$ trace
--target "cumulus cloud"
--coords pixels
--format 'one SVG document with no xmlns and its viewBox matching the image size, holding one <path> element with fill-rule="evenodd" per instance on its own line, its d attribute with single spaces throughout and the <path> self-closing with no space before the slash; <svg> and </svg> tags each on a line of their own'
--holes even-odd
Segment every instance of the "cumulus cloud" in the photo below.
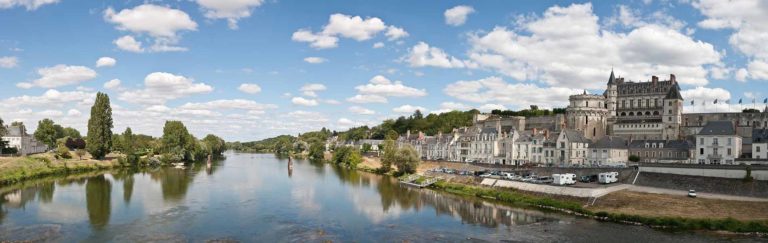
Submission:
<svg viewBox="0 0 768 243">
<path fill-rule="evenodd" d="M 252 83 L 242 83 L 238 88 L 239 91 L 250 94 L 256 94 L 262 91 L 261 87 L 258 84 Z"/>
<path fill-rule="evenodd" d="M 313 83 L 309 84 L 306 84 L 300 88 L 300 91 L 306 96 L 313 97 L 317 97 L 317 92 L 326 90 L 328 88 L 324 85 L 319 83 Z"/>
<path fill-rule="evenodd" d="M 144 49 L 141 42 L 136 40 L 135 38 L 129 35 L 127 35 L 119 38 L 113 41 L 113 42 L 119 49 L 132 52 L 139 53 L 144 52 Z"/>
<path fill-rule="evenodd" d="M 509 105 L 515 107 L 526 107 L 529 105 L 538 105 L 541 107 L 561 107 L 567 105 L 568 100 L 568 96 L 579 93 L 583 90 L 560 87 L 540 87 L 534 84 L 526 83 L 509 83 L 498 77 L 488 77 L 483 79 L 467 81 L 458 81 L 447 85 L 444 89 L 444 93 L 459 100 L 478 103 L 486 103 L 493 102 L 500 105 Z"/>
<path fill-rule="evenodd" d="M 437 114 L 449 112 L 454 111 L 463 111 L 471 109 L 471 106 L 466 105 L 462 103 L 454 102 L 442 102 L 439 109 L 433 110 L 432 109 L 431 113 Z"/>
<path fill-rule="evenodd" d="M 318 64 L 323 63 L 327 61 L 327 59 L 319 57 L 308 57 L 304 58 L 304 61 L 308 63 L 314 64 Z"/>
<path fill-rule="evenodd" d="M 76 109 L 70 109 L 69 111 L 68 109 L 67 115 L 70 116 L 79 116 L 83 114 L 78 110 Z"/>
<path fill-rule="evenodd" d="M 305 106 L 316 106 L 319 104 L 317 100 L 313 99 L 308 99 L 301 97 L 293 97 L 291 101 L 293 104 Z"/>
<path fill-rule="evenodd" d="M 529 17 L 519 21 L 516 29 L 524 30 L 519 32 L 502 27 L 496 27 L 491 31 L 472 34 L 470 38 L 471 48 L 468 55 L 470 60 L 481 68 L 490 69 L 520 81 L 531 80 L 540 80 L 550 85 L 559 87 L 595 89 L 604 87 L 608 71 L 614 65 L 618 73 L 630 80 L 646 80 L 652 75 L 674 73 L 679 77 L 678 81 L 685 85 L 703 85 L 708 84 L 709 66 L 721 63 L 722 54 L 714 49 L 713 45 L 702 41 L 698 41 L 669 27 L 656 24 L 643 25 L 626 33 L 618 32 L 602 28 L 598 23 L 598 17 L 593 13 L 591 4 L 575 4 L 565 7 L 556 6 L 548 8 L 541 17 Z M 573 26 L 565 29 L 561 26 Z"/>
<path fill-rule="evenodd" d="M 375 49 L 382 48 L 386 45 L 382 42 L 377 42 L 375 43 L 374 43 L 372 47 Z"/>
<path fill-rule="evenodd" d="M 426 42 L 420 42 L 412 47 L 407 55 L 404 59 L 413 67 L 423 67 L 428 66 L 444 68 L 462 68 L 467 67 L 464 61 L 452 56 L 450 56 L 441 49 L 436 47 L 430 47 Z"/>
<path fill-rule="evenodd" d="M 55 66 L 42 68 L 38 69 L 37 72 L 40 77 L 30 83 L 21 83 L 17 84 L 17 87 L 24 88 L 40 87 L 47 88 L 52 88 L 70 85 L 78 84 L 82 82 L 90 80 L 96 77 L 97 73 L 93 70 L 87 67 L 81 66 L 72 66 L 60 64 Z"/>
<path fill-rule="evenodd" d="M 131 90 L 123 92 L 119 95 L 119 99 L 127 102 L 145 104 L 154 104 L 158 105 L 163 104 L 167 101 L 176 99 L 192 95 L 212 92 L 214 88 L 204 83 L 195 83 L 194 80 L 180 75 L 162 72 L 154 72 L 147 75 L 144 80 L 144 88 L 137 90 Z"/>
<path fill-rule="evenodd" d="M 484 104 L 480 106 L 477 109 L 483 112 L 489 112 L 493 110 L 505 110 L 507 109 L 506 106 L 499 104 Z"/>
<path fill-rule="evenodd" d="M 421 111 L 423 113 L 429 111 L 425 108 L 420 106 L 404 105 L 401 105 L 403 106 L 396 107 L 392 109 L 394 112 L 399 113 L 413 113 L 417 110 Z"/>
<path fill-rule="evenodd" d="M 731 93 L 725 89 L 719 88 L 697 87 L 692 89 L 682 90 L 681 94 L 685 101 L 684 108 L 685 112 L 721 112 L 726 111 L 731 107 L 724 101 L 731 100 Z M 714 103 L 715 100 L 719 100 L 717 104 Z M 692 101 L 694 105 L 690 105 Z M 737 101 L 730 101 L 735 103 Z"/>
<path fill-rule="evenodd" d="M 146 34 L 154 38 L 154 43 L 150 48 L 151 51 L 159 52 L 174 51 L 186 51 L 184 47 L 175 46 L 179 39 L 179 32 L 186 31 L 197 31 L 197 23 L 192 20 L 188 14 L 181 10 L 173 9 L 168 7 L 150 4 L 143 4 L 131 9 L 124 9 L 117 12 L 111 7 L 104 11 L 103 17 L 108 22 L 115 24 L 118 30 L 128 31 L 138 35 Z M 135 39 L 127 39 L 125 36 L 115 41 L 115 44 L 122 49 L 129 47 L 127 50 L 138 52 L 140 45 Z"/>
<path fill-rule="evenodd" d="M 227 19 L 229 29 L 237 29 L 238 27 L 237 23 L 239 19 L 249 17 L 252 13 L 253 9 L 263 4 L 263 0 L 197 0 L 196 2 L 202 7 L 205 13 L 205 17 L 211 19 Z"/>
<path fill-rule="evenodd" d="M 359 106 L 352 106 L 347 109 L 350 111 L 350 112 L 361 115 L 371 115 L 375 114 L 375 111 Z"/>
<path fill-rule="evenodd" d="M 222 99 L 199 103 L 186 103 L 178 107 L 179 109 L 188 110 L 239 110 L 260 111 L 270 109 L 274 109 L 278 106 L 271 104 L 264 104 L 256 102 L 251 100 L 239 99 Z"/>
<path fill-rule="evenodd" d="M 96 63 L 96 67 L 110 67 L 115 66 L 116 62 L 117 62 L 114 58 L 108 57 L 102 57 L 98 59 Z"/>
<path fill-rule="evenodd" d="M 468 15 L 473 13 L 476 11 L 470 6 L 460 5 L 449 9 L 444 12 L 445 23 L 452 26 L 458 26 L 463 25 L 466 21 Z"/>
<path fill-rule="evenodd" d="M 105 83 L 104 83 L 103 87 L 107 89 L 114 89 L 120 87 L 121 83 L 121 80 L 117 79 L 112 79 Z"/>
<path fill-rule="evenodd" d="M 27 9 L 29 11 L 35 10 L 40 7 L 44 5 L 50 4 L 54 4 L 59 2 L 59 0 L 0 0 L 0 9 L 5 9 L 17 7 L 23 7 Z"/>
<path fill-rule="evenodd" d="M 309 42 L 311 47 L 319 49 L 333 48 L 338 46 L 339 37 L 349 38 L 358 41 L 365 41 L 371 39 L 381 32 L 385 31 L 385 36 L 391 41 L 397 40 L 408 36 L 408 33 L 403 29 L 398 27 L 386 25 L 382 20 L 376 17 L 369 17 L 365 18 L 358 16 L 351 16 L 337 13 L 330 15 L 328 22 L 320 32 L 312 32 L 311 29 L 300 29 L 293 33 L 292 40 L 299 42 Z"/>
<path fill-rule="evenodd" d="M 379 103 L 386 103 L 387 101 L 386 97 L 422 97 L 427 95 L 427 92 L 423 89 L 418 89 L 404 85 L 401 81 L 395 81 L 393 82 L 381 75 L 377 75 L 370 80 L 368 84 L 360 85 L 354 88 L 358 91 L 358 95 L 347 100 L 356 103 L 370 103 L 374 102 Z"/>
<path fill-rule="evenodd" d="M 5 57 L 0 57 L 0 68 L 14 68 L 18 66 L 18 58 L 14 56 L 3 56 Z"/>
</svg>

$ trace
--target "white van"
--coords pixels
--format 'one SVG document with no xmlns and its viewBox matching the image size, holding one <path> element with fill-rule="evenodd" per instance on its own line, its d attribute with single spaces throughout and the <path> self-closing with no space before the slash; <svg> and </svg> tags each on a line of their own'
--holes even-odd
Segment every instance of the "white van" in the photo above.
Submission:
<svg viewBox="0 0 768 243">
<path fill-rule="evenodd" d="M 571 173 L 566 173 L 564 174 L 554 174 L 552 175 L 553 179 L 554 179 L 553 184 L 558 185 L 571 185 L 575 184 L 576 180 L 575 182 L 576 175 Z"/>
<path fill-rule="evenodd" d="M 604 184 L 608 184 L 613 183 L 618 181 L 618 172 L 606 172 L 604 173 L 600 173 L 598 177 L 600 177 L 598 179 L 599 183 Z"/>
</svg>

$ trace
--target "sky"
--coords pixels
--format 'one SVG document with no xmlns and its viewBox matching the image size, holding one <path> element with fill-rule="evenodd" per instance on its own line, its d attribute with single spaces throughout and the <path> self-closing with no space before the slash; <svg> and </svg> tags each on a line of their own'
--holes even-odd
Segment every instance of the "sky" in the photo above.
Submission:
<svg viewBox="0 0 768 243">
<path fill-rule="evenodd" d="M 674 73 L 686 100 L 685 112 L 722 112 L 754 107 L 762 110 L 768 89 L 768 2 L 756 0 L 642 0 L 617 2 L 555 1 L 324 1 L 261 0 L 89 1 L 63 0 L 0 0 L 0 117 L 6 122 L 23 121 L 32 132 L 43 117 L 84 132 L 96 92 L 110 95 L 116 134 L 130 127 L 136 132 L 160 137 L 165 120 L 181 120 L 198 138 L 212 132 L 229 141 L 252 141 L 282 134 L 296 134 L 325 127 L 336 131 L 363 125 L 376 125 L 383 120 L 411 114 L 417 109 L 428 114 L 461 110 L 523 109 L 535 104 L 542 108 L 566 107 L 569 95 L 585 92 L 603 94 L 611 70 L 628 80 L 646 82 L 654 75 L 665 81 Z"/>
</svg>

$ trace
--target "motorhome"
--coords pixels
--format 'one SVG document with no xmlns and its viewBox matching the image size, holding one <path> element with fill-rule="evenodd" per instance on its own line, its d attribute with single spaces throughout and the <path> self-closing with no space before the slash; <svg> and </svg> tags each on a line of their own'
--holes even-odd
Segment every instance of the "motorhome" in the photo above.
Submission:
<svg viewBox="0 0 768 243">
<path fill-rule="evenodd" d="M 613 183 L 618 181 L 618 172 L 606 172 L 604 173 L 600 173 L 599 176 L 599 183 L 604 184 L 608 184 Z"/>
<path fill-rule="evenodd" d="M 571 185 L 575 184 L 576 180 L 575 182 L 576 175 L 571 173 L 566 173 L 564 174 L 554 174 L 552 175 L 553 179 L 554 179 L 553 184 L 558 185 Z"/>
</svg>

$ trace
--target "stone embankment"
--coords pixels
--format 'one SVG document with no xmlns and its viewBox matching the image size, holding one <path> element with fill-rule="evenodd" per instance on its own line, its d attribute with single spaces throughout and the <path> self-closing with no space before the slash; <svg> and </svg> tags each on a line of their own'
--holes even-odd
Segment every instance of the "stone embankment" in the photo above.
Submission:
<svg viewBox="0 0 768 243">
<path fill-rule="evenodd" d="M 481 185 L 494 187 L 511 188 L 524 191 L 549 194 L 585 198 L 593 198 L 602 196 L 616 191 L 623 190 L 631 186 L 626 184 L 600 185 L 596 187 L 588 188 L 582 188 L 566 186 L 547 185 L 505 180 L 489 179 L 483 179 Z"/>
</svg>

